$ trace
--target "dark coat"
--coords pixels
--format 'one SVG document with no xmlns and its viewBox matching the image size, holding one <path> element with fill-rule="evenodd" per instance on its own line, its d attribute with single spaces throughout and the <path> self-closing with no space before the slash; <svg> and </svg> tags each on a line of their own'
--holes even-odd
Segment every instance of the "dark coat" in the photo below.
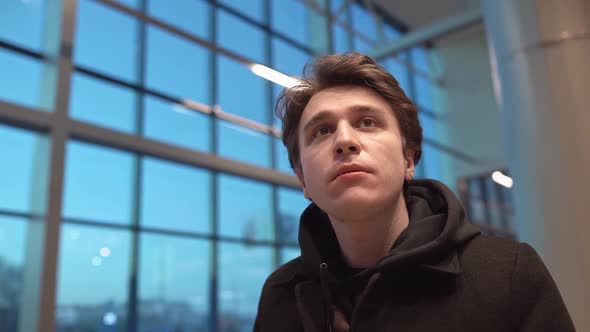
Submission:
<svg viewBox="0 0 590 332">
<path fill-rule="evenodd" d="M 302 215 L 299 238 L 302 256 L 280 267 L 267 280 L 263 288 L 254 330 L 258 332 L 295 331 L 457 331 L 574 331 L 574 327 L 554 282 L 538 255 L 531 246 L 506 239 L 481 235 L 477 228 L 466 221 L 461 205 L 451 191 L 439 182 L 419 179 L 411 185 L 408 206 L 410 224 L 399 236 L 388 255 L 371 268 L 351 273 L 341 256 L 337 239 L 325 213 L 312 203 Z"/>
</svg>

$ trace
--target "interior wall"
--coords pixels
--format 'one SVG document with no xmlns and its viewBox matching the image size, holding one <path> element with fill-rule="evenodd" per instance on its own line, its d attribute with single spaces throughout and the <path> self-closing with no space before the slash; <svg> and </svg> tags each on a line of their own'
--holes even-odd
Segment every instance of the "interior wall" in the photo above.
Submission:
<svg viewBox="0 0 590 332">
<path fill-rule="evenodd" d="M 437 41 L 434 47 L 430 49 L 430 58 L 432 62 L 433 72 L 440 78 L 440 84 L 433 88 L 433 98 L 434 108 L 438 116 L 439 132 L 444 133 L 447 145 L 478 161 L 469 161 L 443 154 L 440 158 L 445 159 L 446 170 L 444 176 L 450 184 L 454 185 L 457 178 L 484 173 L 494 170 L 506 168 L 500 124 L 500 118 L 493 92 L 489 57 L 484 26 L 479 24 L 444 37 Z"/>
</svg>

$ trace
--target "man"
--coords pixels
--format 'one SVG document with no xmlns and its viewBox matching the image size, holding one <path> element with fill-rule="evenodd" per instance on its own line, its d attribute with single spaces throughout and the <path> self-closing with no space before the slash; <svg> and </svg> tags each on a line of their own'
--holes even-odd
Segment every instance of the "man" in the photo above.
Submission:
<svg viewBox="0 0 590 332">
<path fill-rule="evenodd" d="M 254 331 L 289 331 L 573 331 L 574 327 L 552 278 L 536 253 L 530 246 L 510 240 L 482 235 L 476 226 L 469 224 L 459 201 L 447 187 L 434 180 L 413 180 L 416 164 L 420 159 L 422 135 L 416 109 L 394 78 L 367 56 L 352 53 L 323 56 L 307 67 L 300 85 L 283 91 L 276 109 L 283 122 L 283 141 L 287 148 L 290 162 L 301 184 L 305 197 L 313 201 L 301 216 L 299 238 L 301 257 L 285 264 L 269 277 L 263 288 Z"/>
</svg>

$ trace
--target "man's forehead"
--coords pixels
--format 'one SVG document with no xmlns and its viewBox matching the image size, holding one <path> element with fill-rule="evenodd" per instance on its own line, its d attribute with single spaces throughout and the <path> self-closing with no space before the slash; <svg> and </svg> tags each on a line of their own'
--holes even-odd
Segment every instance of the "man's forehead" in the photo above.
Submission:
<svg viewBox="0 0 590 332">
<path fill-rule="evenodd" d="M 300 122 L 301 125 L 313 118 L 336 116 L 346 114 L 371 113 L 377 114 L 378 113 L 391 112 L 391 107 L 384 98 L 371 89 L 360 86 L 337 86 L 320 91 L 313 95 L 304 109 Z"/>
</svg>

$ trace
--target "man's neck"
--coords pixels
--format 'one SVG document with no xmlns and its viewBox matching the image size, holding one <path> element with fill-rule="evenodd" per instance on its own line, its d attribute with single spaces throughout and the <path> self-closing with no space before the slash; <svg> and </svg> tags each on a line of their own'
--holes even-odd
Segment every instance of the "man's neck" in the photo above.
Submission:
<svg viewBox="0 0 590 332">
<path fill-rule="evenodd" d="M 392 207 L 381 210 L 375 214 L 368 215 L 362 220 L 358 220 L 336 219 L 330 216 L 331 223 L 336 234 L 343 256 L 350 267 L 357 268 L 364 268 L 372 266 L 388 254 L 393 244 L 401 233 L 409 225 L 409 219 L 405 203 L 402 196 Z"/>
</svg>

